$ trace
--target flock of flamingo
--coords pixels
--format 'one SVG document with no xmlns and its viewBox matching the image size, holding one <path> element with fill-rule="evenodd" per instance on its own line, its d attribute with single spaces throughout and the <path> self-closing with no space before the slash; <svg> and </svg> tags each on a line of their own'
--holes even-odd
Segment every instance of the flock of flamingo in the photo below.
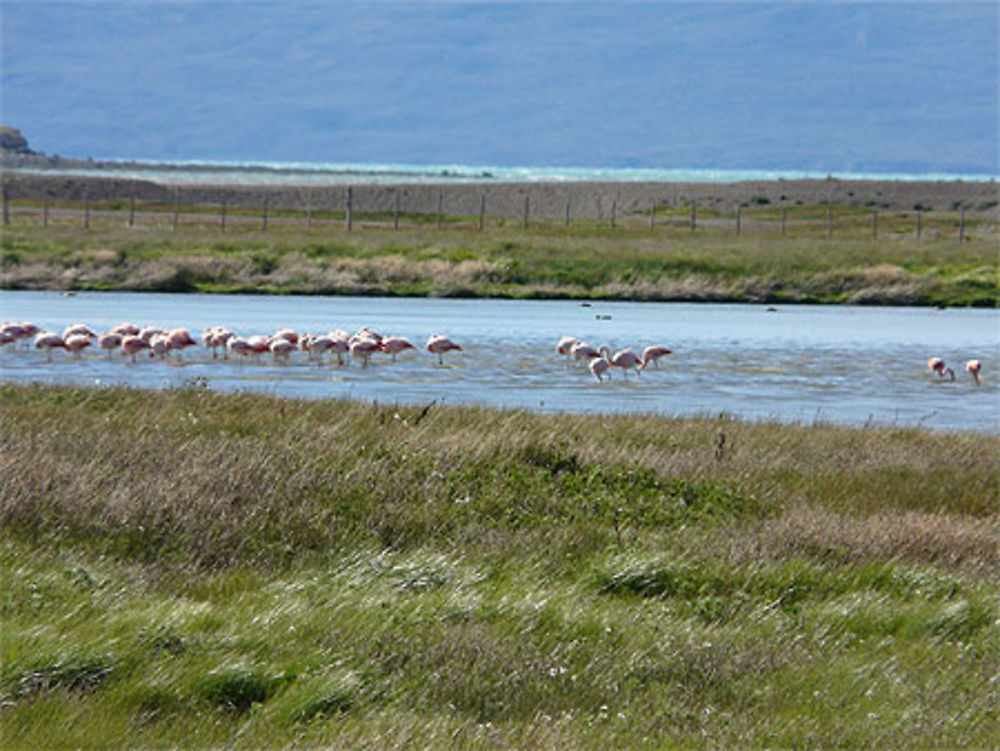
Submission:
<svg viewBox="0 0 1000 751">
<path fill-rule="evenodd" d="M 212 352 L 213 359 L 228 359 L 230 355 L 240 358 L 255 358 L 270 352 L 274 359 L 287 361 L 294 351 L 301 351 L 321 365 L 326 354 L 336 355 L 338 364 L 344 365 L 344 355 L 349 354 L 362 362 L 362 367 L 366 369 L 375 353 L 388 353 L 394 362 L 401 351 L 417 348 L 401 336 L 382 336 L 370 328 L 364 328 L 354 334 L 338 329 L 326 334 L 305 333 L 301 335 L 293 329 L 283 328 L 271 335 L 240 336 L 223 326 L 214 326 L 202 332 L 201 343 Z M 67 326 L 62 333 L 42 331 L 32 323 L 19 322 L 0 324 L 0 346 L 33 339 L 35 348 L 46 351 L 50 361 L 54 350 L 62 349 L 77 355 L 95 344 L 110 357 L 116 350 L 135 361 L 139 353 L 148 352 L 150 357 L 167 358 L 172 351 L 178 353 L 198 343 L 185 328 L 165 329 L 154 326 L 140 327 L 133 323 L 121 323 L 104 333 L 96 333 L 88 325 L 78 323 Z M 427 339 L 426 350 L 438 357 L 439 364 L 443 364 L 443 354 L 452 351 L 462 351 L 461 347 L 446 336 L 434 333 Z"/>
<path fill-rule="evenodd" d="M 393 363 L 401 352 L 417 348 L 402 336 L 384 336 L 367 327 L 353 334 L 338 328 L 326 334 L 300 333 L 283 327 L 271 335 L 240 336 L 228 328 L 215 326 L 204 330 L 201 337 L 202 345 L 212 351 L 212 357 L 226 359 L 231 355 L 241 359 L 255 358 L 270 352 L 275 360 L 287 361 L 297 350 L 320 365 L 326 355 L 335 355 L 339 366 L 345 365 L 344 354 L 360 360 L 362 368 L 367 368 L 376 353 L 390 354 Z M 117 350 L 135 362 L 139 353 L 147 351 L 150 357 L 167 358 L 172 351 L 178 353 L 198 343 L 185 328 L 165 329 L 154 326 L 141 327 L 133 323 L 121 323 L 104 333 L 95 333 L 88 325 L 77 323 L 67 326 L 61 334 L 42 330 L 30 322 L 0 323 L 0 346 L 21 342 L 47 352 L 50 361 L 56 348 L 78 355 L 94 344 L 110 356 Z M 598 382 L 610 377 L 613 369 L 620 369 L 626 379 L 629 371 L 634 370 L 637 375 L 651 363 L 658 368 L 658 361 L 673 351 L 662 344 L 647 345 L 639 356 L 631 347 L 612 352 L 606 346 L 596 347 L 572 336 L 563 336 L 556 345 L 556 352 L 570 362 L 583 362 Z M 444 365 L 443 354 L 453 351 L 462 351 L 462 347 L 443 334 L 431 334 L 424 349 L 437 356 L 439 365 Z M 926 366 L 941 379 L 955 380 L 955 372 L 939 357 L 931 357 Z M 977 359 L 967 360 L 964 366 L 976 385 L 980 384 L 981 362 Z"/>
</svg>

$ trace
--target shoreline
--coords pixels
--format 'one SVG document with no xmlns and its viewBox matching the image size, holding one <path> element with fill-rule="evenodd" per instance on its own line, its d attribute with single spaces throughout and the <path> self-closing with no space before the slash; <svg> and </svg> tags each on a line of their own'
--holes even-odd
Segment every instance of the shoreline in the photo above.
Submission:
<svg viewBox="0 0 1000 751">
<path fill-rule="evenodd" d="M 6 163 L 2 182 L 10 200 L 106 200 L 134 198 L 139 201 L 217 204 L 224 202 L 233 207 L 261 206 L 266 200 L 273 208 L 310 208 L 318 211 L 344 208 L 347 190 L 351 191 L 354 210 L 361 212 L 391 212 L 398 204 L 405 212 L 431 214 L 441 210 L 447 215 L 476 216 L 482 210 L 491 217 L 520 218 L 528 208 L 532 217 L 558 219 L 569 213 L 575 219 L 605 220 L 612 216 L 646 215 L 649 211 L 694 205 L 708 210 L 732 212 L 740 208 L 788 208 L 811 205 L 845 206 L 888 211 L 965 211 L 974 217 L 1000 221 L 1000 190 L 995 182 L 814 179 L 751 180 L 731 183 L 696 182 L 498 181 L 453 178 L 449 181 L 377 183 L 335 180 L 298 184 L 253 184 L 228 181 L 181 184 L 109 174 L 97 176 L 60 172 L 50 174 L 17 172 L 16 167 Z"/>
</svg>

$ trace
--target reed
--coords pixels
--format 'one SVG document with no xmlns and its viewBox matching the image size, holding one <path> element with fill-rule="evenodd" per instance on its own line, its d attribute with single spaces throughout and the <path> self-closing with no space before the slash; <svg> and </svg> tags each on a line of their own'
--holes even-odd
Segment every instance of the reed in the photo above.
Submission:
<svg viewBox="0 0 1000 751">
<path fill-rule="evenodd" d="M 785 425 L 707 418 L 545 416 L 516 411 L 288 400 L 248 394 L 215 394 L 197 387 L 160 391 L 0 385 L 0 598 L 4 635 L 0 643 L 0 706 L 5 748 L 144 746 L 169 747 L 513 747 L 530 748 L 835 746 L 924 747 L 989 746 L 1000 732 L 996 676 L 1000 666 L 1000 506 L 996 436 L 904 429 Z"/>
</svg>

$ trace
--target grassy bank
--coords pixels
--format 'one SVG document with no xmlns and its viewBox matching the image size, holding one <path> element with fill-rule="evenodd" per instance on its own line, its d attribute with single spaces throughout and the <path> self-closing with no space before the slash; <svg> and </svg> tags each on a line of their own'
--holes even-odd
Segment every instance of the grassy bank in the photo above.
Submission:
<svg viewBox="0 0 1000 751">
<path fill-rule="evenodd" d="M 988 222 L 970 217 L 964 225 L 964 242 L 958 243 L 958 214 L 923 215 L 921 238 L 914 233 L 914 212 L 881 216 L 878 237 L 873 240 L 870 213 L 838 206 L 835 232 L 826 236 L 825 207 L 797 206 L 785 210 L 787 230 L 780 232 L 780 214 L 767 207 L 743 214 L 740 235 L 733 232 L 732 218 L 703 210 L 698 231 L 687 230 L 685 209 L 662 210 L 656 231 L 649 231 L 644 217 L 624 217 L 616 230 L 604 223 L 579 221 L 568 229 L 557 222 L 536 222 L 524 230 L 517 221 L 499 220 L 480 233 L 471 218 L 450 219 L 437 231 L 426 216 L 405 216 L 400 231 L 393 231 L 391 216 L 357 216 L 353 233 L 336 223 L 304 228 L 300 217 L 283 225 L 275 216 L 265 232 L 258 218 L 233 216 L 223 233 L 217 217 L 189 212 L 174 231 L 169 212 L 131 229 L 126 224 L 128 211 L 93 215 L 89 230 L 81 230 L 79 213 L 53 221 L 45 230 L 37 214 L 29 223 L 21 219 L 3 233 L 0 260 L 0 288 L 446 296 L 465 296 L 697 301 L 996 306 L 1000 289 L 996 256 L 997 230 Z"/>
<path fill-rule="evenodd" d="M 187 389 L 160 393 L 5 385 L 0 388 L 0 581 L 3 625 L 0 711 L 6 748 L 145 747 L 460 747 L 589 748 L 829 747 L 989 747 L 1000 734 L 1000 493 L 997 436 L 659 418 L 546 416 L 469 408 L 387 408 L 348 402 L 301 402 Z"/>
</svg>

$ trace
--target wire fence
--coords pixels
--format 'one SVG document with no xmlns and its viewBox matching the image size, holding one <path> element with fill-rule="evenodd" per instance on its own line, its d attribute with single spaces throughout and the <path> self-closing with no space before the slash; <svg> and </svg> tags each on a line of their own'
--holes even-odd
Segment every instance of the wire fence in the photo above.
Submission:
<svg viewBox="0 0 1000 751">
<path fill-rule="evenodd" d="M 53 229 L 76 228 L 95 231 L 118 227 L 179 232 L 194 229 L 233 233 L 263 232 L 293 229 L 299 231 L 434 230 L 486 231 L 494 228 L 546 229 L 569 228 L 602 229 L 626 232 L 709 232 L 736 235 L 752 234 L 868 237 L 951 237 L 960 242 L 971 239 L 974 233 L 998 231 L 994 220 L 978 212 L 967 215 L 966 209 L 900 211 L 832 203 L 785 206 L 753 205 L 726 210 L 700 205 L 694 200 L 652 201 L 645 207 L 621 207 L 614 199 L 595 216 L 575 214 L 571 194 L 562 198 L 563 211 L 553 211 L 560 198 L 548 195 L 544 212 L 533 212 L 532 197 L 526 193 L 517 213 L 512 212 L 510 197 L 503 201 L 502 211 L 490 212 L 490 194 L 464 192 L 459 206 L 450 205 L 445 192 L 438 192 L 433 206 L 428 206 L 427 190 L 421 191 L 419 200 L 411 200 L 402 192 L 395 192 L 388 203 L 384 197 L 371 206 L 350 185 L 342 191 L 341 201 L 320 200 L 282 195 L 255 200 L 239 193 L 207 201 L 203 195 L 175 194 L 173 200 L 139 198 L 134 194 L 120 197 L 80 198 L 11 198 L 3 191 L 3 225 Z M 479 211 L 470 211 L 470 203 Z"/>
</svg>

